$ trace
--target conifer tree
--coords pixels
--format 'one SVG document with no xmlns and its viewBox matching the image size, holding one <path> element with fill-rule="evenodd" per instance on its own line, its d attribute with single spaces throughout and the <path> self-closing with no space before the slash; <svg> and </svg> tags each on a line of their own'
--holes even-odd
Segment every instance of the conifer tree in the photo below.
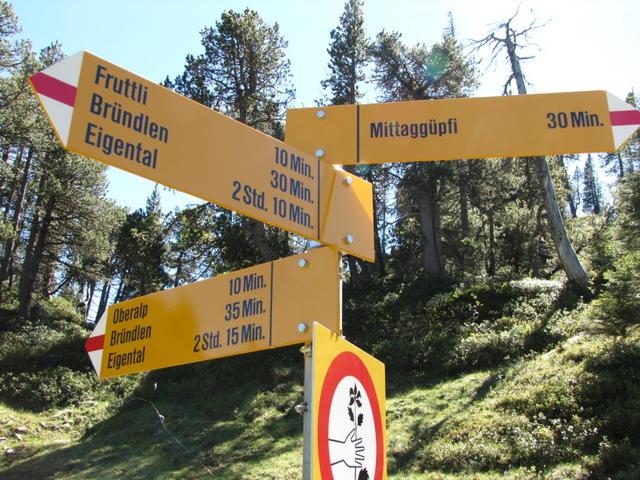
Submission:
<svg viewBox="0 0 640 480">
<path fill-rule="evenodd" d="M 174 212 L 170 217 L 166 228 L 170 244 L 169 257 L 169 264 L 173 273 L 172 285 L 175 287 L 209 277 L 216 273 L 215 268 L 216 263 L 221 263 L 217 242 L 219 231 L 217 224 L 217 209 L 213 204 L 205 203 Z"/>
<path fill-rule="evenodd" d="M 115 301 L 119 301 L 161 290 L 168 284 L 169 279 L 165 268 L 167 252 L 167 245 L 163 226 L 158 187 L 156 186 L 147 200 L 145 209 L 139 209 L 128 215 L 122 227 L 118 241 L 116 252 L 118 270 L 121 276 L 121 281 Z"/>
<path fill-rule="evenodd" d="M 29 55 L 31 48 L 29 41 L 14 38 L 22 31 L 12 6 L 8 1 L 0 0 L 0 74 L 7 70 L 11 71 L 17 68 L 23 63 L 25 56 Z"/>
<path fill-rule="evenodd" d="M 322 87 L 330 92 L 328 99 L 330 105 L 355 104 L 363 97 L 359 85 L 366 80 L 364 70 L 369 60 L 369 43 L 364 30 L 363 0 L 346 0 L 343 13 L 340 17 L 338 26 L 330 32 L 331 43 L 327 51 L 330 57 L 328 66 L 331 72 L 328 78 L 321 82 Z"/>
<path fill-rule="evenodd" d="M 328 65 L 330 72 L 329 77 L 321 81 L 322 88 L 329 93 L 319 103 L 327 103 L 332 105 L 355 104 L 359 102 L 362 97 L 361 85 L 366 80 L 365 69 L 370 60 L 370 43 L 365 33 L 364 26 L 363 0 L 347 0 L 343 12 L 340 17 L 338 26 L 330 32 L 331 42 L 327 51 L 330 57 Z M 374 192 L 374 228 L 375 268 L 377 276 L 383 276 L 385 271 L 385 254 L 380 233 L 381 228 L 385 194 L 381 189 L 382 182 L 378 180 L 384 176 L 385 166 L 369 166 L 365 168 L 346 168 L 351 172 L 361 176 L 372 183 Z M 371 268 L 366 264 L 348 255 L 347 260 L 349 267 L 350 279 L 357 287 L 361 282 L 361 272 L 370 272 Z"/>
<path fill-rule="evenodd" d="M 576 208 L 580 207 L 582 203 L 582 171 L 578 165 L 576 165 L 572 178 L 572 187 L 575 193 L 574 196 Z"/>
<path fill-rule="evenodd" d="M 585 213 L 601 214 L 602 206 L 602 198 L 601 187 L 598 181 L 597 174 L 595 171 L 591 154 L 589 154 L 586 161 L 583 173 L 582 184 L 582 208 Z"/>
<path fill-rule="evenodd" d="M 388 33 L 384 31 L 378 34 L 373 50 L 375 66 L 373 79 L 380 90 L 384 101 L 419 100 L 467 96 L 477 85 L 473 60 L 463 54 L 461 46 L 456 37 L 452 17 L 440 41 L 430 48 L 421 44 L 411 47 L 406 46 L 397 32 Z M 420 227 L 423 272 L 427 281 L 443 274 L 445 270 L 442 242 L 442 195 L 454 174 L 452 162 L 429 162 L 417 164 L 410 164 L 400 167 L 403 179 L 398 186 L 400 217 Z M 420 256 L 418 252 L 414 252 L 414 256 Z"/>
<path fill-rule="evenodd" d="M 285 50 L 287 43 L 281 35 L 278 23 L 271 26 L 265 23 L 256 11 L 246 9 L 241 13 L 230 11 L 223 12 L 219 21 L 212 27 L 206 27 L 201 32 L 201 42 L 205 51 L 198 56 L 188 55 L 186 59 L 185 71 L 172 82 L 167 78 L 164 84 L 184 95 L 217 110 L 245 124 L 278 138 L 283 138 L 283 121 L 287 105 L 293 100 L 294 92 L 290 79 L 290 63 L 286 58 Z M 258 253 L 256 261 L 273 260 L 286 246 L 288 236 L 257 221 L 244 218 L 242 222 L 251 239 L 254 248 Z"/>
</svg>

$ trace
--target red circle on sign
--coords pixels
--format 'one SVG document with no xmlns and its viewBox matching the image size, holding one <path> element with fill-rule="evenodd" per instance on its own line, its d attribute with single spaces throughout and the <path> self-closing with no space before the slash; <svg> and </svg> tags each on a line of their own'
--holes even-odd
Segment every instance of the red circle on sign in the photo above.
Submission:
<svg viewBox="0 0 640 480">
<path fill-rule="evenodd" d="M 340 381 L 347 376 L 351 376 L 357 378 L 365 389 L 370 403 L 374 421 L 376 436 L 376 456 L 374 480 L 382 480 L 384 452 L 381 414 L 377 395 L 370 374 L 361 359 L 356 355 L 350 352 L 342 352 L 333 359 L 326 373 L 320 396 L 318 416 L 318 431 L 317 435 L 320 473 L 323 480 L 333 480 L 329 451 L 329 416 L 332 399 Z"/>
</svg>

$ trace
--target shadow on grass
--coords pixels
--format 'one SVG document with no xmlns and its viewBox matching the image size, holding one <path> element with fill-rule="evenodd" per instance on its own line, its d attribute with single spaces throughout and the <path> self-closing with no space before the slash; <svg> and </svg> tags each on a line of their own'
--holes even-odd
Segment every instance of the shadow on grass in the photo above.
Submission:
<svg viewBox="0 0 640 480">
<path fill-rule="evenodd" d="M 488 372 L 481 384 L 476 387 L 467 400 L 455 408 L 448 414 L 434 423 L 429 423 L 428 419 L 422 418 L 413 422 L 411 426 L 411 437 L 407 444 L 412 446 L 395 455 L 395 471 L 401 471 L 409 468 L 413 460 L 417 458 L 419 453 L 447 424 L 451 419 L 463 413 L 475 404 L 483 400 L 493 388 L 501 380 L 501 372 L 505 369 L 502 367 Z M 437 385 L 428 385 L 429 388 L 437 388 Z M 448 383 L 450 380 L 442 383 Z"/>
<path fill-rule="evenodd" d="M 159 418 L 154 406 L 137 404 L 134 408 L 133 404 L 114 417 L 97 424 L 79 443 L 60 448 L 52 445 L 30 450 L 28 458 L 20 459 L 0 473 L 2 479 L 49 478 L 217 478 L 239 479 L 243 477 L 230 471 L 234 463 L 259 462 L 300 446 L 299 437 L 302 431 L 301 417 L 285 415 L 262 424 L 247 423 L 242 420 L 215 420 L 202 413 L 188 407 L 166 403 L 157 403 L 158 410 L 164 417 L 164 422 Z"/>
<path fill-rule="evenodd" d="M 302 355 L 281 351 L 169 369 L 150 374 L 114 416 L 93 426 L 78 443 L 63 447 L 52 445 L 31 449 L 0 473 L 1 479 L 50 478 L 197 478 L 236 479 L 247 478 L 237 473 L 238 463 L 255 464 L 299 448 L 301 453 L 302 418 L 292 410 L 301 391 Z"/>
</svg>

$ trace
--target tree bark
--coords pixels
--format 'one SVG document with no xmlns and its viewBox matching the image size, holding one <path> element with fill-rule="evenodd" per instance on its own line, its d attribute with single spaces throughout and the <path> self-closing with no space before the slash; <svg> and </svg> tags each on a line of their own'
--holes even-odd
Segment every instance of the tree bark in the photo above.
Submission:
<svg viewBox="0 0 640 480">
<path fill-rule="evenodd" d="M 624 165 L 623 160 L 620 153 L 618 152 L 617 151 L 616 156 L 618 161 L 619 169 L 619 179 L 621 180 L 623 179 L 625 175 L 624 170 Z"/>
<path fill-rule="evenodd" d="M 420 211 L 420 220 L 423 243 L 423 264 L 425 277 L 427 281 L 431 280 L 435 277 L 441 276 L 444 270 L 442 254 L 440 224 L 440 213 L 435 191 L 436 187 L 435 180 L 428 176 L 426 188 L 421 191 L 421 195 L 419 203 Z"/>
<path fill-rule="evenodd" d="M 458 175 L 459 196 L 460 218 L 460 222 L 462 237 L 466 239 L 469 235 L 469 197 L 468 188 L 467 167 L 464 161 L 459 164 Z"/>
<path fill-rule="evenodd" d="M 250 219 L 246 219 L 245 224 L 249 230 L 252 241 L 262 258 L 263 263 L 274 260 L 274 255 L 272 250 L 268 243 L 267 238 L 265 224 L 256 220 Z"/>
<path fill-rule="evenodd" d="M 2 154 L 2 166 L 0 166 L 1 170 L 8 170 L 9 166 L 8 167 L 9 158 L 11 147 L 7 145 L 3 147 Z M 1 200 L 4 189 L 4 184 L 7 177 L 5 173 L 4 175 L 0 175 L 0 198 Z"/>
<path fill-rule="evenodd" d="M 96 286 L 96 281 L 94 280 L 90 282 L 88 291 L 85 303 L 84 316 L 84 321 L 87 322 L 90 310 L 94 295 Z"/>
<path fill-rule="evenodd" d="M 7 182 L 7 186 L 8 190 L 6 197 L 6 203 L 4 212 L 3 217 L 5 220 L 9 217 L 9 213 L 14 202 L 14 197 L 17 189 L 19 185 L 16 180 L 17 176 L 17 173 L 15 174 L 10 182 Z M 13 167 L 14 171 L 17 172 L 22 168 L 22 159 L 24 152 L 25 147 L 21 146 L 16 154 L 16 155 Z"/>
<path fill-rule="evenodd" d="M 20 278 L 18 294 L 19 306 L 19 314 L 25 318 L 30 318 L 30 313 L 37 277 L 43 258 L 49 230 L 53 216 L 55 202 L 52 197 L 47 203 L 44 216 L 40 225 L 34 224 L 30 236 L 24 263 L 22 272 Z"/>
<path fill-rule="evenodd" d="M 584 289 L 588 289 L 588 279 L 587 274 L 580 262 L 568 236 L 558 205 L 549 170 L 545 157 L 533 157 L 532 159 L 537 172 L 539 184 L 543 194 L 543 198 L 551 235 L 561 264 L 569 280 Z"/>
<path fill-rule="evenodd" d="M 562 180 L 563 186 L 567 191 L 566 200 L 569 208 L 570 214 L 572 218 L 577 218 L 577 209 L 573 194 L 572 188 L 570 183 L 564 162 L 564 157 L 560 155 L 555 156 L 556 162 L 562 173 Z"/>
<path fill-rule="evenodd" d="M 588 277 L 578 258 L 568 237 L 562 217 L 560 213 L 547 162 L 544 156 L 532 157 L 531 158 L 542 194 L 550 230 L 560 262 L 569 280 L 581 288 L 588 290 Z M 516 82 L 518 93 L 522 95 L 527 94 L 524 77 L 516 50 L 516 45 L 512 37 L 515 33 L 511 29 L 508 21 L 505 30 L 506 35 L 504 41 L 511 65 L 512 75 Z"/>
<path fill-rule="evenodd" d="M 23 170 L 23 172 L 17 193 L 11 224 L 11 230 L 4 246 L 4 254 L 0 266 L 0 303 L 2 303 L 2 284 L 7 278 L 13 262 L 13 258 L 19 234 L 19 226 L 21 222 L 22 214 L 24 207 L 24 202 L 26 195 L 27 185 L 33 157 L 33 149 L 29 149 Z"/>
<path fill-rule="evenodd" d="M 52 252 L 44 250 L 42 256 L 41 265 L 45 265 L 43 269 L 40 266 L 38 270 L 42 272 L 40 276 L 41 280 L 40 291 L 43 297 L 50 299 L 54 292 L 55 288 L 55 256 Z M 73 278 L 71 273 L 69 279 Z"/>
<path fill-rule="evenodd" d="M 180 279 L 182 275 L 183 265 L 183 258 L 184 252 L 181 250 L 178 255 L 178 257 L 176 263 L 176 270 L 174 278 L 173 286 L 174 288 L 179 286 L 180 284 Z"/>
<path fill-rule="evenodd" d="M 385 273 L 385 253 L 382 245 L 378 227 L 378 218 L 379 216 L 377 211 L 378 205 L 375 188 L 375 184 L 373 178 L 367 179 L 371 182 L 373 190 L 373 222 L 374 236 L 375 260 L 376 273 L 378 278 L 384 277 Z"/>
<path fill-rule="evenodd" d="M 490 276 L 494 276 L 496 272 L 496 266 L 495 243 L 495 232 L 494 215 L 493 210 L 490 209 L 487 214 L 488 215 L 489 229 L 489 254 L 487 274 Z"/>
<path fill-rule="evenodd" d="M 96 315 L 95 320 L 97 322 L 105 311 L 107 307 L 110 292 L 112 284 L 112 279 L 108 279 L 103 285 Z"/>
<path fill-rule="evenodd" d="M 125 284 L 125 272 L 123 272 L 122 275 L 115 298 L 115 302 L 119 302 L 124 300 L 123 296 L 123 292 Z"/>
</svg>

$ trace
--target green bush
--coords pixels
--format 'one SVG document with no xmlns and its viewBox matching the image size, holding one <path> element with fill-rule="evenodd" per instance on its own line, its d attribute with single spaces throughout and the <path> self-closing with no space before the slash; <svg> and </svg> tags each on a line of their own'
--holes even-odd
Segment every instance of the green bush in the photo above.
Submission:
<svg viewBox="0 0 640 480">
<path fill-rule="evenodd" d="M 53 369 L 28 372 L 8 372 L 0 374 L 0 397 L 4 401 L 20 406 L 37 410 L 42 410 L 54 407 L 66 406 L 72 404 L 76 404 L 88 398 L 97 387 L 97 378 L 94 374 L 77 372 L 65 367 L 54 367 Z"/>
<path fill-rule="evenodd" d="M 449 423 L 439 434 L 439 438 L 428 444 L 419 457 L 418 464 L 421 469 L 458 472 L 478 472 L 494 470 L 505 470 L 521 466 L 535 466 L 540 468 L 560 463 L 579 454 L 572 443 L 563 440 L 563 434 L 574 436 L 572 425 L 558 424 L 530 419 L 524 415 L 498 409 L 491 411 L 484 409 L 472 408 L 463 416 Z"/>
<path fill-rule="evenodd" d="M 88 331 L 79 325 L 65 322 L 60 322 L 54 327 L 34 322 L 27 322 L 14 331 L 0 333 L 0 371 L 23 372 L 49 368 L 53 366 L 62 366 L 81 371 L 88 371 L 91 367 L 84 346 Z"/>
<path fill-rule="evenodd" d="M 38 303 L 41 323 L 44 321 L 50 324 L 69 323 L 82 324 L 84 319 L 77 306 L 71 301 L 63 297 L 54 297 L 52 298 Z"/>
<path fill-rule="evenodd" d="M 416 296 L 416 288 L 409 286 L 396 293 L 378 294 L 381 301 L 367 295 L 366 301 L 350 299 L 345 308 L 345 329 L 348 338 L 356 339 L 358 345 L 372 353 L 395 371 L 408 373 L 417 370 L 431 376 L 440 376 L 496 366 L 507 360 L 513 360 L 532 350 L 541 351 L 557 340 L 546 332 L 546 324 L 558 304 L 575 305 L 578 299 L 566 294 L 560 283 L 530 279 L 513 282 L 490 282 L 458 287 L 450 291 L 426 297 Z"/>
<path fill-rule="evenodd" d="M 616 443 L 612 442 L 605 436 L 600 444 L 597 460 L 590 467 L 591 472 L 587 478 L 589 480 L 596 480 L 610 478 L 617 480 L 637 480 L 640 476 L 640 447 L 632 445 L 628 438 Z"/>
<path fill-rule="evenodd" d="M 640 446 L 640 372 L 637 367 L 640 363 L 640 345 L 636 339 L 631 338 L 624 341 L 602 341 L 600 350 L 595 354 L 585 358 L 583 380 L 579 386 L 579 393 L 581 400 L 581 404 L 589 415 L 600 419 L 602 433 L 608 436 L 611 440 L 618 441 L 627 438 L 636 446 Z"/>
<path fill-rule="evenodd" d="M 450 351 L 445 360 L 446 370 L 452 373 L 456 373 L 483 368 L 495 367 L 508 360 L 516 358 L 524 353 L 527 338 L 532 332 L 534 325 L 525 321 L 519 322 L 511 317 L 506 317 L 494 322 L 484 322 L 480 324 L 473 324 L 462 330 L 458 340 Z M 503 329 L 502 325 L 508 320 L 514 320 L 512 324 Z"/>
<path fill-rule="evenodd" d="M 601 331 L 616 335 L 625 335 L 628 329 L 640 327 L 640 252 L 634 252 L 623 256 L 614 262 L 614 269 L 606 273 L 605 277 L 608 282 L 605 290 L 598 299 L 594 301 L 591 313 L 591 318 L 599 324 Z"/>
</svg>

